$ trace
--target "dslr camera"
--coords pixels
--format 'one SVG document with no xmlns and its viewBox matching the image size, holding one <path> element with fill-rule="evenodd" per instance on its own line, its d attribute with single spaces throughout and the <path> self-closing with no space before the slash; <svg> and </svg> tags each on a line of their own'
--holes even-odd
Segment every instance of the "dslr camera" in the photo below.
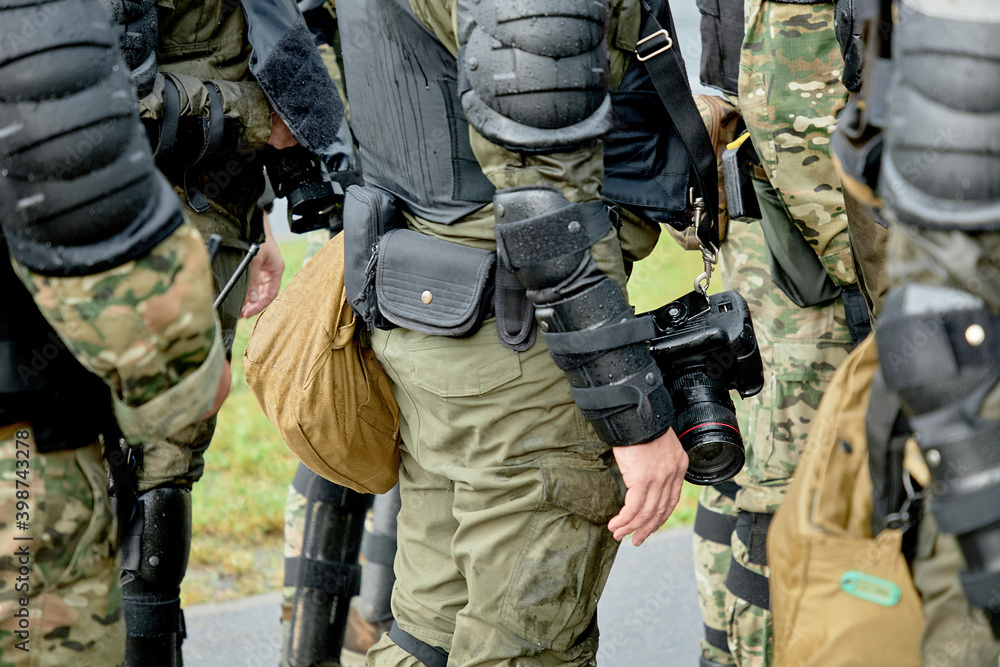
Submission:
<svg viewBox="0 0 1000 667">
<path fill-rule="evenodd" d="M 649 313 L 657 333 L 649 345 L 652 356 L 662 373 L 675 408 L 674 429 L 689 457 L 689 467 L 684 479 L 697 485 L 712 485 L 724 482 L 737 474 L 745 462 L 744 447 L 729 390 L 735 390 L 744 398 L 758 394 L 763 386 L 763 367 L 747 303 L 738 292 L 728 291 L 708 296 L 696 290 Z"/>
<path fill-rule="evenodd" d="M 301 146 L 297 145 L 288 148 L 277 150 L 269 147 L 265 149 L 265 167 L 276 197 L 285 197 L 288 201 L 288 221 L 290 230 L 294 233 L 301 234 L 317 229 L 333 228 L 336 209 L 342 209 L 346 190 L 351 185 L 364 183 L 358 171 L 331 171 L 323 160 Z"/>
</svg>

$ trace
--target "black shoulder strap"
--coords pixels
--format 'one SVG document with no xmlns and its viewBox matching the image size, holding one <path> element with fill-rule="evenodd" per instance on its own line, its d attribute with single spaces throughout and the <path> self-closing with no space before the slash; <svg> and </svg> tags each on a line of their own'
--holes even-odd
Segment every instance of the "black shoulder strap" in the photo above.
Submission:
<svg viewBox="0 0 1000 667">
<path fill-rule="evenodd" d="M 718 210 L 718 171 L 716 154 L 707 130 L 694 102 L 683 60 L 672 36 L 675 30 L 668 2 L 662 0 L 661 14 L 668 28 L 663 27 L 647 0 L 643 0 L 643 20 L 637 47 L 637 57 L 645 66 L 661 100 L 691 160 L 694 179 L 705 205 L 705 213 L 702 223 L 696 231 L 698 237 L 707 248 L 719 248 Z"/>
</svg>

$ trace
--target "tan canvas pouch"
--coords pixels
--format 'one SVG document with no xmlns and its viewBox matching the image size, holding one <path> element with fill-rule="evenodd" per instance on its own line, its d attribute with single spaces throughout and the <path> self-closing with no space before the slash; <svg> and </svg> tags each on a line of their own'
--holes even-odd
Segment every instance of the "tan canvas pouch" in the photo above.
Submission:
<svg viewBox="0 0 1000 667">
<path fill-rule="evenodd" d="M 770 591 L 774 628 L 774 664 L 779 667 L 829 667 L 847 665 L 892 665 L 896 667 L 917 667 L 921 666 L 920 641 L 924 623 L 922 605 L 901 550 L 901 531 L 885 529 L 876 538 L 871 531 L 872 490 L 865 423 L 872 378 L 879 364 L 873 335 L 868 337 L 840 366 L 826 390 L 810 432 L 806 448 L 782 506 L 773 519 L 767 538 L 768 563 L 771 568 Z"/>
<path fill-rule="evenodd" d="M 399 412 L 389 380 L 370 348 L 360 345 L 355 332 L 355 315 L 347 303 L 344 281 L 344 248 L 343 233 L 330 240 L 297 274 L 255 323 L 243 358 L 246 381 L 262 410 L 278 431 L 286 445 L 314 472 L 333 482 L 360 492 L 383 493 L 392 488 L 398 479 Z"/>
</svg>

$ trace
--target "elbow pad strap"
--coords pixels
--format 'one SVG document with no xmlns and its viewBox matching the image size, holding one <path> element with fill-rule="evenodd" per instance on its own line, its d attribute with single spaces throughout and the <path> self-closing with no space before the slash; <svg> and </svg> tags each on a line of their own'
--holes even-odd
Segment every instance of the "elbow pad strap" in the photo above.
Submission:
<svg viewBox="0 0 1000 667">
<path fill-rule="evenodd" d="M 644 422 L 652 421 L 653 409 L 650 397 L 658 384 L 662 387 L 663 380 L 655 361 L 651 363 L 621 384 L 609 385 L 581 388 L 571 387 L 571 393 L 578 407 L 583 411 L 590 413 L 613 410 L 625 407 L 634 408 L 638 419 Z"/>
<path fill-rule="evenodd" d="M 558 355 L 578 354 L 600 351 L 651 340 L 656 334 L 655 326 L 649 317 L 633 317 L 615 324 L 609 324 L 597 329 L 588 329 L 561 333 L 553 332 L 545 333 L 544 338 L 551 354 Z"/>
<path fill-rule="evenodd" d="M 155 168 L 134 107 L 134 92 L 111 24 L 99 18 L 106 14 L 95 0 L 67 0 L 16 6 L 0 5 L 0 42 L 10 47 L 0 51 L 0 127 L 9 130 L 0 134 L 0 221 L 12 255 L 33 272 L 55 276 L 78 276 L 104 271 L 139 257 L 172 233 L 183 220 L 175 194 Z M 45 25 L 37 40 L 18 40 L 14 34 L 23 25 Z"/>
<path fill-rule="evenodd" d="M 170 75 L 164 75 L 164 109 L 158 132 L 153 130 L 155 148 L 154 154 L 157 164 L 166 170 L 184 170 L 214 156 L 236 152 L 238 140 L 237 120 L 225 116 L 221 94 L 216 86 L 209 82 L 203 83 L 209 100 L 207 115 L 191 117 L 181 116 L 181 97 L 178 85 Z"/>
<path fill-rule="evenodd" d="M 536 310 L 536 317 L 555 364 L 566 373 L 576 403 L 603 441 L 615 446 L 648 442 L 668 429 L 673 419 L 673 405 L 660 373 L 649 352 L 647 342 L 654 334 L 651 321 L 636 319 L 619 285 L 597 268 L 589 248 L 612 228 L 603 203 L 571 204 L 555 189 L 542 187 L 521 187 L 497 191 L 494 201 L 498 217 L 495 229 L 501 258 L 525 288 Z"/>
</svg>

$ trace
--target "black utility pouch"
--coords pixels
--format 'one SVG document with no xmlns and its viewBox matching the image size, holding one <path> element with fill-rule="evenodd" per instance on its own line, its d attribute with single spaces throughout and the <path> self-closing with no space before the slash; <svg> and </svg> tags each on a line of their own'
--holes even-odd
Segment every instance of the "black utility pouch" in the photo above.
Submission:
<svg viewBox="0 0 1000 667">
<path fill-rule="evenodd" d="M 344 207 L 345 261 L 345 285 L 348 303 L 369 329 L 376 327 L 387 328 L 379 313 L 375 291 L 376 260 L 379 254 L 379 239 L 390 229 L 399 226 L 395 198 L 387 191 L 367 186 L 350 186 L 346 193 Z"/>
<path fill-rule="evenodd" d="M 485 319 L 493 315 L 493 291 L 496 253 L 449 242 L 406 229 L 388 231 L 379 241 L 375 286 L 379 311 L 386 320 L 401 327 L 434 335 L 461 337 L 475 333 Z"/>
<path fill-rule="evenodd" d="M 747 222 L 761 220 L 761 211 L 753 185 L 753 169 L 761 164 L 747 132 L 744 134 L 726 148 L 722 158 L 728 212 L 730 219 Z"/>
</svg>

